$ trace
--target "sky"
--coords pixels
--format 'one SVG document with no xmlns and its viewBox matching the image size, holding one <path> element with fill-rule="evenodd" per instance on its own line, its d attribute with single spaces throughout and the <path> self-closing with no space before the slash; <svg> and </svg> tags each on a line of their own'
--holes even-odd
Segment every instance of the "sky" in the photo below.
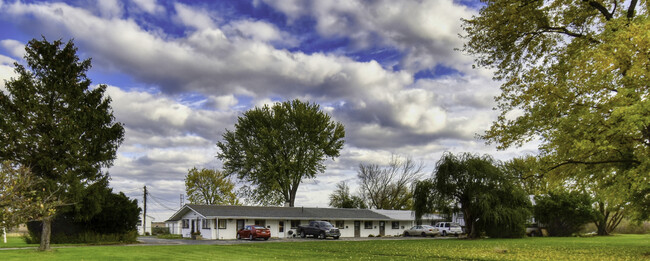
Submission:
<svg viewBox="0 0 650 261">
<path fill-rule="evenodd" d="M 252 108 L 293 99 L 318 103 L 323 111 L 345 126 L 345 144 L 338 158 L 325 160 L 326 171 L 301 183 L 295 205 L 309 207 L 328 207 L 328 195 L 334 191 L 336 183 L 346 180 L 354 192 L 358 189 L 357 172 L 359 164 L 385 164 L 394 155 L 412 158 L 425 164 L 425 177 L 430 176 L 436 162 L 444 152 L 489 154 L 500 160 L 536 153 L 536 146 L 530 144 L 501 151 L 477 138 L 497 117 L 494 98 L 500 91 L 491 71 L 485 68 L 473 69 L 473 58 L 457 50 L 463 46 L 461 19 L 476 15 L 481 5 L 478 0 L 222 0 L 218 1 L 88 0 L 57 2 L 0 0 L 0 91 L 4 91 L 4 81 L 14 77 L 13 62 L 24 64 L 24 44 L 34 38 L 73 40 L 82 59 L 92 58 L 92 67 L 88 74 L 94 85 L 106 83 L 116 119 L 125 126 L 125 139 L 118 151 L 114 165 L 106 170 L 111 176 L 110 187 L 142 202 L 143 185 L 150 194 L 146 211 L 157 221 L 164 221 L 179 208 L 181 196 L 185 192 L 184 178 L 191 167 L 221 169 L 216 145 L 227 128 L 232 131 L 239 115 Z"/>
</svg>

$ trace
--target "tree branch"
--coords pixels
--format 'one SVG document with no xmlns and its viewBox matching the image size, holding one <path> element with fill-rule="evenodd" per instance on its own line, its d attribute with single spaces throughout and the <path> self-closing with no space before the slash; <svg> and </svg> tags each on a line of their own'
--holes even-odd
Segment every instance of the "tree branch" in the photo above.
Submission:
<svg viewBox="0 0 650 261">
<path fill-rule="evenodd" d="M 583 0 L 583 2 L 588 2 L 588 4 L 596 9 L 604 16 L 607 21 L 611 20 L 613 16 L 603 5 L 598 2 L 594 0 Z"/>
<path fill-rule="evenodd" d="M 634 16 L 635 7 L 636 7 L 638 0 L 631 0 L 630 6 L 628 8 L 627 13 L 627 17 L 628 19 L 632 19 Z"/>
<path fill-rule="evenodd" d="M 591 162 L 589 161 L 568 160 L 564 162 L 556 165 L 547 170 L 551 171 L 562 166 L 572 164 L 596 165 L 598 164 L 619 163 L 632 163 L 639 164 L 642 162 L 635 160 L 614 160 L 594 161 Z"/>
</svg>

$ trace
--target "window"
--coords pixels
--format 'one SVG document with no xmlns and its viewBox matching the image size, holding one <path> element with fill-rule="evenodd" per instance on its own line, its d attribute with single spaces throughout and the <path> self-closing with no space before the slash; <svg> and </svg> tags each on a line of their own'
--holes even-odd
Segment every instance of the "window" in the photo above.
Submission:
<svg viewBox="0 0 650 261">
<path fill-rule="evenodd" d="M 291 223 L 291 227 L 292 229 L 296 229 L 301 223 L 300 224 L 300 220 L 292 220 Z"/>
<path fill-rule="evenodd" d="M 364 224 L 364 228 L 367 229 L 372 229 L 373 227 L 373 222 L 371 221 L 365 221 Z"/>
<path fill-rule="evenodd" d="M 335 223 L 337 228 L 343 229 L 344 227 L 344 221 L 336 221 Z"/>
<path fill-rule="evenodd" d="M 226 229 L 227 227 L 227 220 L 225 219 L 222 219 L 218 220 L 218 228 L 221 229 Z"/>
<path fill-rule="evenodd" d="M 182 228 L 189 228 L 189 220 L 187 219 L 183 219 L 182 222 Z"/>
<path fill-rule="evenodd" d="M 200 220 L 202 221 L 202 228 L 205 229 L 210 229 L 210 226 L 208 220 L 204 219 Z"/>
<path fill-rule="evenodd" d="M 255 225 L 258 225 L 264 227 L 266 226 L 265 221 L 266 220 L 255 220 Z"/>
<path fill-rule="evenodd" d="M 392 229 L 399 229 L 399 222 L 397 221 L 393 221 L 392 224 Z"/>
</svg>

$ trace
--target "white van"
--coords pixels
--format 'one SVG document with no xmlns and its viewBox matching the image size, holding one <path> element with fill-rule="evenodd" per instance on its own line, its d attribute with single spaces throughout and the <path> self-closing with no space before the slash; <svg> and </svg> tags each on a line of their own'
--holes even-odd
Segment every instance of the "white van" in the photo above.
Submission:
<svg viewBox="0 0 650 261">
<path fill-rule="evenodd" d="M 464 233 L 463 232 L 462 228 L 458 223 L 452 222 L 437 222 L 434 227 L 438 229 L 440 232 L 442 236 L 452 235 L 457 236 Z"/>
</svg>

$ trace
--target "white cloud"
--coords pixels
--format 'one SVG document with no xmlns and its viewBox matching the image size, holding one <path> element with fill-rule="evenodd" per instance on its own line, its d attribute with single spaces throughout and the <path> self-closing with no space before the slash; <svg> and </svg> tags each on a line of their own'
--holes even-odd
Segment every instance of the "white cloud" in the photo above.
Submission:
<svg viewBox="0 0 650 261">
<path fill-rule="evenodd" d="M 175 3 L 174 5 L 176 12 L 175 20 L 179 21 L 181 24 L 198 29 L 208 29 L 216 27 L 212 16 L 208 11 L 201 9 L 197 9 L 187 5 L 179 3 Z"/>
<path fill-rule="evenodd" d="M 123 12 L 123 4 L 118 0 L 97 0 L 97 6 L 101 15 L 106 18 L 121 17 Z"/>
<path fill-rule="evenodd" d="M 0 55 L 0 92 L 5 92 L 6 90 L 5 85 L 5 81 L 9 80 L 13 77 L 17 77 L 17 74 L 15 73 L 13 63 L 17 61 L 9 57 L 2 55 Z"/>
<path fill-rule="evenodd" d="M 0 46 L 1 46 L 6 50 L 13 56 L 17 58 L 23 58 L 26 53 L 25 48 L 25 44 L 22 43 L 16 40 L 10 39 L 0 40 Z"/>
<path fill-rule="evenodd" d="M 279 47 L 296 47 L 299 43 L 298 39 L 289 34 L 278 29 L 275 25 L 261 21 L 243 20 L 238 20 L 229 24 L 224 28 L 228 33 L 230 35 L 235 37 L 239 36 L 261 42 L 269 43 Z"/>
<path fill-rule="evenodd" d="M 302 16 L 311 15 L 317 20 L 316 29 L 322 35 L 328 37 L 346 37 L 352 40 L 355 46 L 360 49 L 375 45 L 392 47 L 406 53 L 401 67 L 413 72 L 424 69 L 432 68 L 436 65 L 442 65 L 467 72 L 472 60 L 453 50 L 462 46 L 462 40 L 457 36 L 461 32 L 460 19 L 470 17 L 476 12 L 465 6 L 456 3 L 452 0 L 394 1 L 388 0 L 374 1 L 352 0 L 329 0 L 319 1 L 297 0 L 261 0 L 286 14 L 289 22 Z"/>
<path fill-rule="evenodd" d="M 165 12 L 165 8 L 163 6 L 159 5 L 158 5 L 156 0 L 132 0 L 140 9 L 147 13 L 152 14 L 156 14 Z"/>
</svg>

